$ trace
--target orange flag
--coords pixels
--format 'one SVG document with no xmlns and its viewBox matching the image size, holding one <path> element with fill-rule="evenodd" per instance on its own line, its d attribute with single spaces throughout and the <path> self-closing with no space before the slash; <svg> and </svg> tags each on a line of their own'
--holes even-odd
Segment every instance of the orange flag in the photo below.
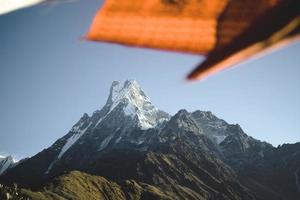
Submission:
<svg viewBox="0 0 300 200">
<path fill-rule="evenodd" d="M 188 77 L 190 79 L 201 79 L 209 75 L 229 67 L 239 62 L 277 46 L 299 39 L 299 34 L 300 20 L 299 15 L 300 9 L 298 0 L 188 0 L 124 0 L 120 1 L 116 0 L 106 0 L 104 4 L 95 17 L 91 27 L 86 37 L 90 40 L 119 43 L 127 45 L 168 50 L 205 55 L 207 56 L 206 60 L 197 67 Z"/>
</svg>

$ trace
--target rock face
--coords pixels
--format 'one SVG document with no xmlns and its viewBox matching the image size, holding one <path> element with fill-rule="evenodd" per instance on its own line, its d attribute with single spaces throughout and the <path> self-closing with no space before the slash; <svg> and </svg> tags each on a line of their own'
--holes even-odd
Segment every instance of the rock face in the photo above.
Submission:
<svg viewBox="0 0 300 200">
<path fill-rule="evenodd" d="M 22 186 L 40 190 L 44 185 L 45 199 L 51 192 L 66 198 L 71 198 L 59 191 L 68 186 L 68 182 L 60 180 L 70 179 L 76 181 L 79 176 L 83 181 L 78 181 L 80 190 L 76 187 L 66 190 L 78 197 L 91 192 L 85 184 L 97 182 L 93 187 L 98 189 L 92 199 L 104 194 L 114 193 L 120 196 L 111 196 L 112 199 L 225 199 L 268 199 L 272 200 L 287 199 L 295 200 L 300 198 L 300 143 L 283 145 L 276 148 L 269 144 L 255 139 L 245 134 L 239 125 L 232 125 L 223 120 L 218 118 L 210 112 L 202 111 L 189 112 L 184 109 L 172 116 L 156 108 L 140 87 L 136 81 L 128 80 L 123 83 L 113 82 L 107 102 L 102 109 L 94 112 L 92 116 L 85 114 L 72 128 L 67 135 L 59 139 L 50 147 L 10 169 L 0 177 L 1 181 L 8 184 L 15 182 Z M 27 191 L 28 196 L 37 194 Z M 68 174 L 74 170 L 82 171 Z"/>
</svg>

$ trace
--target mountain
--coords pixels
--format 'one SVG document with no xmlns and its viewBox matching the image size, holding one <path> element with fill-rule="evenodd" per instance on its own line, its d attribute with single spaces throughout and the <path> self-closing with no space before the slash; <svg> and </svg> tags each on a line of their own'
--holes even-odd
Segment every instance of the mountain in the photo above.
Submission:
<svg viewBox="0 0 300 200">
<path fill-rule="evenodd" d="M 106 199 L 208 199 L 214 200 L 224 199 L 261 199 L 277 200 L 282 199 L 295 200 L 300 198 L 300 143 L 283 145 L 276 148 L 269 144 L 255 139 L 247 135 L 238 124 L 229 124 L 208 111 L 201 111 L 189 112 L 183 109 L 172 116 L 156 108 L 135 80 L 128 80 L 123 83 L 113 81 L 107 101 L 103 108 L 94 112 L 91 116 L 84 114 L 65 136 L 57 140 L 54 144 L 6 171 L 0 178 L 1 182 L 8 185 L 16 182 L 19 186 L 32 189 L 21 191 L 33 199 L 79 199 L 83 195 L 95 199 L 105 196 Z"/>
<path fill-rule="evenodd" d="M 10 168 L 16 164 L 16 161 L 11 157 L 13 156 L 6 156 L 8 157 L 2 156 L 0 154 L 0 175 L 4 173 L 5 173 L 6 170 Z"/>
</svg>

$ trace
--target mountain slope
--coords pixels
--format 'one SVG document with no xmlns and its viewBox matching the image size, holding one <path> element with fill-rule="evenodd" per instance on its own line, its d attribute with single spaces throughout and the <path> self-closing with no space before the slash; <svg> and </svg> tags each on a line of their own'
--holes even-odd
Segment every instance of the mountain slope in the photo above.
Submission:
<svg viewBox="0 0 300 200">
<path fill-rule="evenodd" d="M 171 200 L 171 198 L 169 197 L 156 187 L 151 186 L 146 184 L 139 184 L 132 180 L 128 180 L 118 183 L 113 182 L 106 179 L 102 177 L 96 176 L 92 176 L 88 174 L 76 171 L 74 171 L 56 179 L 45 187 L 41 191 L 37 192 L 33 192 L 29 190 L 22 190 L 22 193 L 33 200 L 58 200 L 62 199 L 83 200 L 81 199 L 97 200 L 112 199 L 116 200 L 137 199 L 162 199 Z"/>
</svg>

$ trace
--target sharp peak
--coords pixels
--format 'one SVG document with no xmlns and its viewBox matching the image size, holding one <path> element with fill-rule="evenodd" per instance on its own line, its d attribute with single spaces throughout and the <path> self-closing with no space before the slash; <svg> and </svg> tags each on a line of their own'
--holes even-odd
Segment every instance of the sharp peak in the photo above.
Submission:
<svg viewBox="0 0 300 200">
<path fill-rule="evenodd" d="M 185 109 L 181 109 L 174 115 L 177 116 L 184 115 L 188 115 L 191 113 L 189 112 Z"/>
<path fill-rule="evenodd" d="M 223 120 L 221 119 L 215 115 L 215 114 L 210 111 L 205 111 L 197 110 L 191 113 L 193 114 L 191 115 L 196 116 L 204 119 L 211 120 Z"/>
<path fill-rule="evenodd" d="M 140 87 L 138 83 L 135 79 L 129 79 L 123 82 L 117 81 L 113 81 L 110 88 L 110 94 L 111 96 L 113 92 L 119 92 L 125 89 L 128 89 L 129 90 L 135 87 L 135 88 L 139 88 L 140 90 Z"/>
<path fill-rule="evenodd" d="M 203 111 L 201 110 L 189 111 L 185 109 L 181 109 L 175 114 L 183 114 L 181 113 L 190 114 L 196 114 L 207 115 L 216 116 L 210 111 Z"/>
<path fill-rule="evenodd" d="M 154 127 L 159 121 L 164 118 L 168 118 L 167 114 L 166 114 L 158 109 L 151 103 L 150 99 L 141 88 L 138 83 L 135 79 L 129 79 L 123 82 L 113 81 L 110 89 L 110 93 L 107 100 L 106 104 L 104 106 L 99 112 L 102 117 L 100 119 L 97 124 L 103 120 L 106 116 L 118 107 L 117 111 L 123 110 L 124 115 L 137 118 L 142 128 L 146 129 L 150 127 Z"/>
<path fill-rule="evenodd" d="M 139 86 L 138 82 L 134 79 L 128 79 L 123 82 L 119 81 L 113 81 L 111 85 L 111 89 L 115 88 L 116 87 L 127 88 L 131 86 Z"/>
<path fill-rule="evenodd" d="M 114 102 L 123 98 L 126 98 L 126 94 L 131 93 L 136 94 L 134 95 L 139 94 L 149 101 L 150 100 L 149 98 L 144 92 L 141 88 L 137 81 L 134 79 L 128 79 L 123 82 L 117 81 L 113 81 L 111 85 L 110 90 L 109 96 L 107 100 L 107 104 L 110 104 Z"/>
<path fill-rule="evenodd" d="M 178 120 L 183 120 L 187 119 L 191 117 L 191 113 L 185 109 L 180 109 L 176 114 L 171 117 L 172 120 L 176 120 L 180 119 Z"/>
</svg>

